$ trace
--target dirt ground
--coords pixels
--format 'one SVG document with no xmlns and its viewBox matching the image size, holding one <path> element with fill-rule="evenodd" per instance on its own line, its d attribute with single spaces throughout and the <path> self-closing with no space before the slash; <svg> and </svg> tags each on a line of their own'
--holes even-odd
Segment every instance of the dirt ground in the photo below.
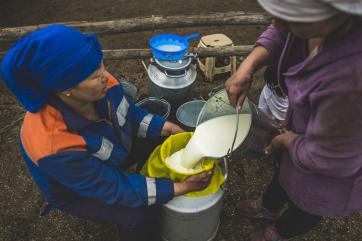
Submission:
<svg viewBox="0 0 362 241">
<path fill-rule="evenodd" d="M 39 212 L 43 204 L 43 200 L 39 191 L 33 182 L 21 157 L 18 146 L 20 125 L 25 112 L 0 82 L 0 218 L 0 241 L 31 241 L 59 240 L 92 241 L 108 241 L 117 240 L 117 231 L 113 226 L 78 219 L 57 211 L 52 211 L 47 217 L 40 217 Z M 193 1 L 159 0 L 140 0 L 136 1 L 120 0 L 95 0 L 91 1 L 77 0 L 38 0 L 34 1 L 18 0 L 0 0 L 0 27 L 22 26 L 45 23 L 87 20 L 94 21 L 157 15 L 206 14 L 216 12 L 237 11 L 262 12 L 254 0 L 229 0 L 225 1 L 215 0 Z M 262 193 L 269 181 L 273 173 L 273 165 L 271 160 L 260 160 L 244 158 L 233 161 L 230 168 L 230 177 L 227 188 L 219 233 L 216 240 L 223 241 L 246 240 L 248 236 L 253 230 L 265 227 L 266 223 L 240 217 L 234 207 L 238 200 L 246 198 L 254 198 Z M 154 34 L 165 32 L 171 32 L 185 35 L 196 32 L 202 34 L 223 33 L 229 36 L 236 45 L 247 44 L 252 44 L 266 26 L 230 26 L 218 27 L 211 26 L 199 28 L 171 29 L 107 36 L 99 36 L 105 49 L 122 48 L 147 48 L 147 40 Z M 346 218 L 325 218 L 321 224 L 306 235 L 293 239 L 298 241 L 307 240 L 323 241 L 328 240 L 362 240 L 362 233 L 361 229 L 362 217 L 359 213 Z M 147 77 L 139 59 L 130 61 L 106 61 L 107 68 L 116 75 L 121 74 L 138 87 L 141 93 L 141 98 L 147 96 Z M 195 97 L 207 97 L 207 93 L 214 87 L 223 83 L 225 76 L 212 83 L 204 82 L 200 73 L 197 82 Z M 257 75 L 250 94 L 251 99 L 257 101 L 263 82 L 261 75 Z M 9 44 L 0 44 L 0 51 L 4 51 L 8 48 Z"/>
</svg>

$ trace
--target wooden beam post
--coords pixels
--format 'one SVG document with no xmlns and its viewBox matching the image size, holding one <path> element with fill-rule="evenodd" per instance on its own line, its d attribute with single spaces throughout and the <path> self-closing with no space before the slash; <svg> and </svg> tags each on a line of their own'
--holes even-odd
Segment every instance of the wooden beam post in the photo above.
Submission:
<svg viewBox="0 0 362 241">
<path fill-rule="evenodd" d="M 143 18 L 122 19 L 116 20 L 96 22 L 88 22 L 84 21 L 78 22 L 67 22 L 63 24 L 73 27 L 85 33 L 106 34 L 126 33 L 150 30 L 169 28 L 191 27 L 202 26 L 234 25 L 242 25 L 269 24 L 271 21 L 271 17 L 263 14 L 247 14 L 244 12 L 227 12 L 225 13 L 216 13 L 205 15 L 190 15 L 168 16 L 154 16 Z M 21 27 L 5 28 L 0 29 L 0 41 L 14 41 L 32 32 L 39 28 L 49 25 L 49 24 L 38 25 Z"/>
</svg>

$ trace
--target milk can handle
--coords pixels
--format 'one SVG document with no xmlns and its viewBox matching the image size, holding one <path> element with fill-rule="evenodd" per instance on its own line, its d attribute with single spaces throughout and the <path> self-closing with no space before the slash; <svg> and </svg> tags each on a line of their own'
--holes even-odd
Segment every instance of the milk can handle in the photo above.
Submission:
<svg viewBox="0 0 362 241">
<path fill-rule="evenodd" d="M 196 59 L 198 55 L 197 53 L 191 53 L 189 52 L 185 54 L 184 57 L 185 58 L 191 58 L 192 61 Z"/>
<path fill-rule="evenodd" d="M 224 171 L 224 182 L 225 184 L 228 178 L 228 171 L 229 173 L 228 166 L 228 157 L 223 157 Z"/>
<path fill-rule="evenodd" d="M 164 73 L 167 77 L 172 78 L 185 77 L 187 73 L 187 70 L 184 70 L 184 73 L 180 75 L 169 75 L 166 71 L 165 69 Z"/>
<path fill-rule="evenodd" d="M 192 34 L 191 34 L 184 37 L 185 40 L 188 41 L 191 39 L 195 38 L 199 38 L 202 36 L 200 34 L 196 33 Z"/>
</svg>

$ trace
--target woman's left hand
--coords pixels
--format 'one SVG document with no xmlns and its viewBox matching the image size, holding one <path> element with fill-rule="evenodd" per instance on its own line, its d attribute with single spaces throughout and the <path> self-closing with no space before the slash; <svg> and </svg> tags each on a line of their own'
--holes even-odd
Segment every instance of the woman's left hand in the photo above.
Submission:
<svg viewBox="0 0 362 241">
<path fill-rule="evenodd" d="M 281 133 L 273 138 L 270 144 L 264 149 L 266 154 L 272 153 L 275 149 L 287 148 L 293 141 L 298 135 L 299 134 L 294 133 L 294 132 L 283 129 Z"/>
<path fill-rule="evenodd" d="M 175 124 L 171 122 L 167 121 L 166 121 L 161 131 L 161 136 L 168 136 L 173 134 L 182 133 L 180 132 L 185 132 L 182 128 Z"/>
</svg>

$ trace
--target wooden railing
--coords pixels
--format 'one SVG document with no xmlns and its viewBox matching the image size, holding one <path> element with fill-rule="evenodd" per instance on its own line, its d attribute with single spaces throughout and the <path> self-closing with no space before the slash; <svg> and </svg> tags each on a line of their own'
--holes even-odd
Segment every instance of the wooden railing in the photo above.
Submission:
<svg viewBox="0 0 362 241">
<path fill-rule="evenodd" d="M 205 26 L 236 25 L 266 25 L 271 22 L 271 18 L 263 14 L 247 14 L 244 12 L 229 12 L 225 13 L 216 13 L 205 15 L 191 15 L 169 16 L 165 17 L 161 16 L 154 16 L 143 18 L 122 19 L 116 20 L 96 22 L 88 22 L 84 21 L 78 22 L 69 22 L 61 23 L 75 28 L 85 33 L 104 34 L 109 34 L 126 33 L 143 31 L 170 28 Z M 253 47 L 249 45 L 244 46 L 240 46 L 213 48 L 191 48 L 189 52 L 197 53 L 199 57 L 216 56 L 243 56 L 248 54 Z M 151 57 L 151 53 L 149 49 L 117 49 L 113 50 L 104 50 L 104 59 L 128 59 L 147 58 Z M 40 28 L 50 24 L 41 24 L 32 26 L 5 28 L 0 28 L 0 42 L 12 42 Z M 1 59 L 5 53 L 3 51 L 0 55 Z"/>
</svg>

